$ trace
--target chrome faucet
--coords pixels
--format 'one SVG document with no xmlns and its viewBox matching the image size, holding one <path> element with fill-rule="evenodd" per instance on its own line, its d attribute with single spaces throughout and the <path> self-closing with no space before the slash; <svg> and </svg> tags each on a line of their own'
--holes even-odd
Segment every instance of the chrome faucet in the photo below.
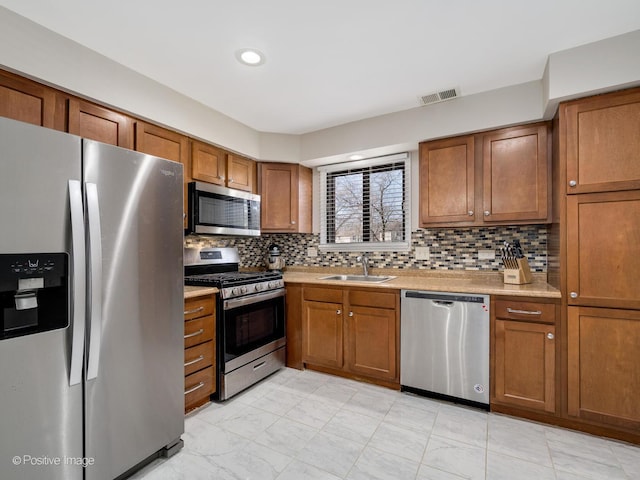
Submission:
<svg viewBox="0 0 640 480">
<path fill-rule="evenodd" d="M 363 267 L 363 274 L 364 276 L 368 276 L 368 262 L 369 260 L 367 256 L 365 255 L 361 256 L 358 256 L 356 260 L 359 262 L 361 262 Z"/>
</svg>

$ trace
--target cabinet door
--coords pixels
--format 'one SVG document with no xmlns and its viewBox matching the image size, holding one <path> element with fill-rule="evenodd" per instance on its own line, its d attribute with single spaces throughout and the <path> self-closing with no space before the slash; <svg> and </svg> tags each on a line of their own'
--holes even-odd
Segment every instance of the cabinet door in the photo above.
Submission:
<svg viewBox="0 0 640 480">
<path fill-rule="evenodd" d="M 476 214 L 474 210 L 475 172 L 474 149 L 474 138 L 470 136 L 461 137 L 424 143 L 420 143 L 420 227 L 428 227 L 433 224 L 448 223 L 473 224 L 476 218 Z"/>
<path fill-rule="evenodd" d="M 614 309 L 579 307 L 568 307 L 568 411 L 569 415 L 601 423 L 638 430 L 640 426 L 640 353 L 640 311 Z"/>
<path fill-rule="evenodd" d="M 547 221 L 550 213 L 549 203 L 550 197 L 549 187 L 550 167 L 551 166 L 547 130 L 547 124 L 540 124 L 528 127 L 520 127 L 501 130 L 483 135 L 483 217 L 485 222 L 534 221 Z"/>
<path fill-rule="evenodd" d="M 286 342 L 286 365 L 292 368 L 303 369 L 302 350 L 302 341 L 303 337 L 302 326 L 302 315 L 303 311 L 302 302 L 302 286 L 299 284 L 286 284 Z"/>
<path fill-rule="evenodd" d="M 189 144 L 188 137 L 166 129 L 138 121 L 135 126 L 135 150 L 141 152 L 178 162 L 183 164 L 184 183 L 183 194 L 184 224 L 184 228 L 187 228 L 187 215 L 188 207 L 187 188 L 186 184 L 190 181 L 190 165 Z"/>
<path fill-rule="evenodd" d="M 54 128 L 54 119 L 56 108 L 55 92 L 51 89 L 35 82 L 20 77 L 7 72 L 0 71 L 0 116 L 44 127 Z"/>
<path fill-rule="evenodd" d="M 303 340 L 302 359 L 304 363 L 335 368 L 343 368 L 343 321 L 342 304 L 308 301 L 303 301 L 302 336 Z"/>
<path fill-rule="evenodd" d="M 298 182 L 298 173 L 297 166 L 292 164 L 273 164 L 263 163 L 260 168 L 261 180 L 261 230 L 269 232 L 297 232 L 298 204 L 297 186 Z"/>
<path fill-rule="evenodd" d="M 495 401 L 555 413 L 555 326 L 533 323 L 496 319 L 495 326 L 495 368 L 494 377 L 495 391 L 493 396 Z"/>
<path fill-rule="evenodd" d="M 226 185 L 226 155 L 223 150 L 212 145 L 193 140 L 191 149 L 192 165 L 192 179 L 224 186 Z"/>
<path fill-rule="evenodd" d="M 567 288 L 569 293 L 568 304 L 619 308 L 631 308 L 640 309 L 640 287 L 638 281 L 640 277 L 640 191 L 634 191 L 572 195 L 567 197 Z"/>
<path fill-rule="evenodd" d="M 348 370 L 352 372 L 386 380 L 393 380 L 397 378 L 396 317 L 396 310 L 355 306 L 350 306 L 347 320 L 346 345 L 346 355 L 345 362 Z"/>
<path fill-rule="evenodd" d="M 256 162 L 248 159 L 233 155 L 227 153 L 227 187 L 235 189 L 255 193 L 256 189 L 255 181 L 256 175 Z"/>
<path fill-rule="evenodd" d="M 69 99 L 68 104 L 68 132 L 86 138 L 109 144 L 118 146 L 129 149 L 133 149 L 133 124 L 131 118 L 121 114 L 93 104 L 79 99 Z"/>
<path fill-rule="evenodd" d="M 565 113 L 566 121 L 566 131 L 567 193 L 580 193 L 636 189 L 640 188 L 640 101 L 640 89 L 627 91 L 580 100 L 564 106 L 560 114 Z"/>
</svg>

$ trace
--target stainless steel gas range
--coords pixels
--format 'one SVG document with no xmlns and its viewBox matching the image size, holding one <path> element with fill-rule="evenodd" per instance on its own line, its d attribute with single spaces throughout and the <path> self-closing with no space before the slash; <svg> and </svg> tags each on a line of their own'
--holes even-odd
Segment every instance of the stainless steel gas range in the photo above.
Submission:
<svg viewBox="0 0 640 480">
<path fill-rule="evenodd" d="M 226 400 L 281 368 L 285 363 L 285 292 L 282 274 L 277 272 L 239 272 L 239 255 L 236 248 L 185 248 L 185 285 L 217 287 L 221 293 L 217 296 L 216 335 L 217 395 L 219 400 Z"/>
</svg>

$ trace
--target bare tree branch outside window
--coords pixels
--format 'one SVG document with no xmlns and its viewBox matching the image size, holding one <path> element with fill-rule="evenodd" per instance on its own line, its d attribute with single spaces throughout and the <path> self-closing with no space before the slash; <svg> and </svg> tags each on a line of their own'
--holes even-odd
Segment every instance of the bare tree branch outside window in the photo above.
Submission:
<svg viewBox="0 0 640 480">
<path fill-rule="evenodd" d="M 405 180 L 404 163 L 396 163 L 388 165 L 331 173 L 331 181 L 326 183 L 333 188 L 327 188 L 327 216 L 327 225 L 332 226 L 327 233 L 328 241 L 332 243 L 376 242 L 396 242 L 405 240 L 404 189 Z"/>
</svg>

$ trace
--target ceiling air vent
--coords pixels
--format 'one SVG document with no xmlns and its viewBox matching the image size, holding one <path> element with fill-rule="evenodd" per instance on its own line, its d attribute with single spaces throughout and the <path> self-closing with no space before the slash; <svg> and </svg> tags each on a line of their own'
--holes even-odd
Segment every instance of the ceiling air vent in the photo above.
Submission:
<svg viewBox="0 0 640 480">
<path fill-rule="evenodd" d="M 443 90 L 425 95 L 419 97 L 420 103 L 422 105 L 428 105 L 456 98 L 459 96 L 459 92 L 457 88 L 452 88 L 450 89 Z"/>
</svg>

